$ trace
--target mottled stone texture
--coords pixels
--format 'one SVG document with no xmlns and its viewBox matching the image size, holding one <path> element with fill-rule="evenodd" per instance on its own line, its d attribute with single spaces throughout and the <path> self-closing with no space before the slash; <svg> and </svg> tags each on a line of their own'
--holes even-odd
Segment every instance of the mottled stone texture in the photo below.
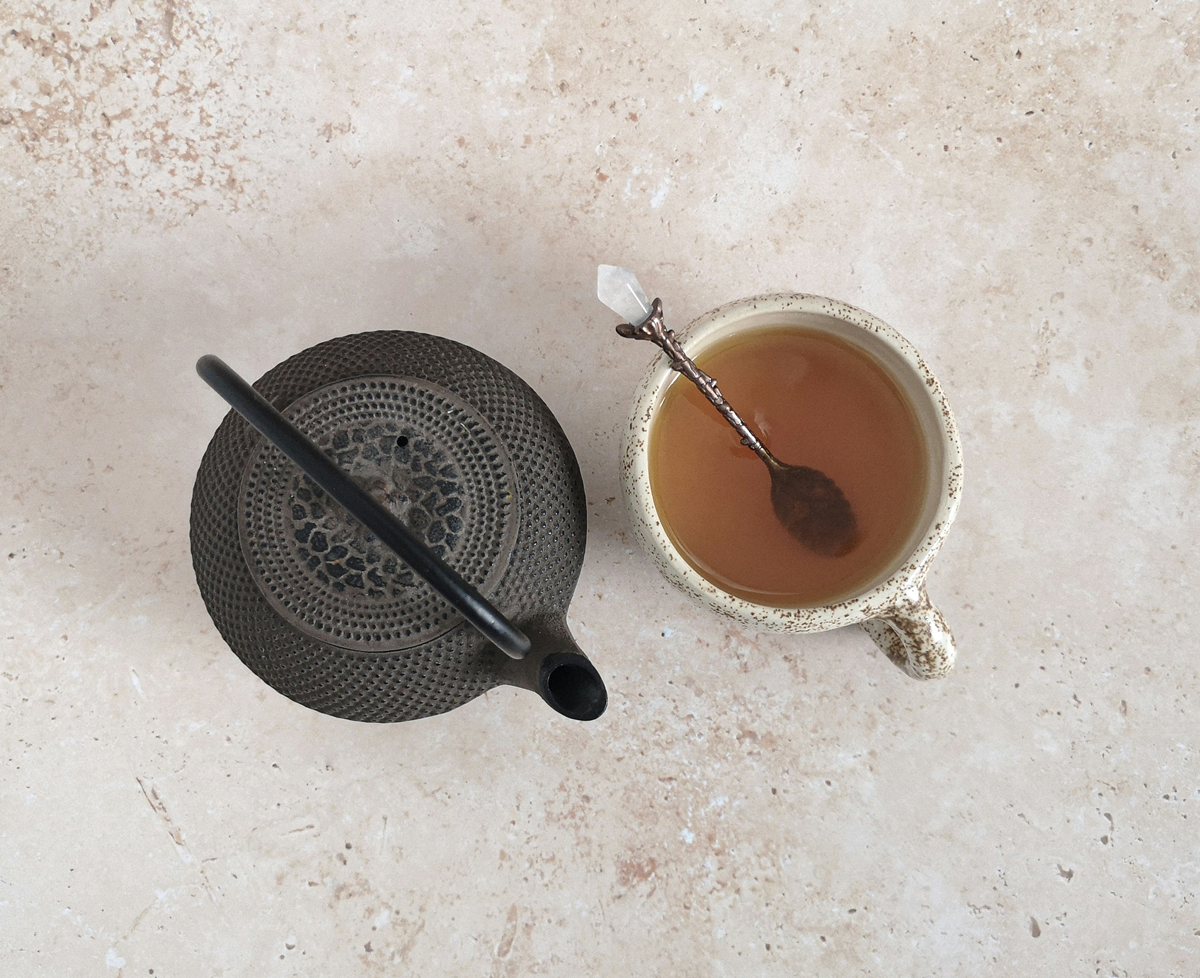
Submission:
<svg viewBox="0 0 1200 978">
<path fill-rule="evenodd" d="M 270 3 L 0 2 L 0 788 L 0 970 L 6 975 L 866 975 L 1193 976 L 1200 967 L 1200 754 L 1195 751 L 1200 468 L 1200 31 L 1195 3 L 692 2 Z M 590 549 L 570 623 L 610 686 L 610 711 L 592 725 L 568 722 L 525 691 L 499 690 L 443 717 L 398 726 L 360 725 L 311 713 L 266 688 L 223 646 L 197 595 L 186 542 L 190 483 L 223 407 L 192 372 L 198 355 L 214 351 L 251 378 L 312 343 L 358 329 L 427 329 L 471 344 L 516 369 L 550 403 L 577 449 L 590 500 Z M 816 636 L 759 634 L 731 626 L 672 592 L 633 544 L 618 493 L 618 435 L 650 351 L 618 339 L 593 294 L 597 261 L 630 266 L 678 323 L 737 296 L 788 290 L 838 297 L 878 314 L 914 342 L 946 388 L 960 425 L 967 468 L 963 508 L 928 582 L 959 641 L 959 665 L 945 681 L 917 684 L 893 667 L 858 628 Z"/>
</svg>

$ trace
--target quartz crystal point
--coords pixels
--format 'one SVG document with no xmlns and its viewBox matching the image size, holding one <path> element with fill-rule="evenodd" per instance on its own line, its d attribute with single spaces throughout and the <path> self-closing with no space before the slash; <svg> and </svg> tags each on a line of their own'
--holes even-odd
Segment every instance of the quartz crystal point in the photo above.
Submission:
<svg viewBox="0 0 1200 978">
<path fill-rule="evenodd" d="M 640 325 L 651 315 L 651 305 L 633 272 L 627 269 L 615 266 L 602 264 L 598 266 L 597 287 L 597 296 L 602 303 L 635 327 Z"/>
</svg>

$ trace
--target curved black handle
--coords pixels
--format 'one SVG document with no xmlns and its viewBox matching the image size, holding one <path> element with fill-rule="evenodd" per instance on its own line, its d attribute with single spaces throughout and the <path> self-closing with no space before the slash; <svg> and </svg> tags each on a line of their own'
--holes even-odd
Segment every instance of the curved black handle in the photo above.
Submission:
<svg viewBox="0 0 1200 978">
<path fill-rule="evenodd" d="M 248 422 L 395 553 L 488 639 L 512 659 L 523 659 L 531 649 L 530 640 L 449 566 L 413 535 L 402 522 L 357 484 L 236 372 L 216 356 L 206 354 L 196 364 L 198 374 Z"/>
</svg>

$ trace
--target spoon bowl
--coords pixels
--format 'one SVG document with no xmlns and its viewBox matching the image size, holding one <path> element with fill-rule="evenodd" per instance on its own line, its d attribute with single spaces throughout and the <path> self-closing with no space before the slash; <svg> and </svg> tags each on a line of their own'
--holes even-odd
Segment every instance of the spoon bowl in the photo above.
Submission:
<svg viewBox="0 0 1200 978">
<path fill-rule="evenodd" d="M 850 552 L 858 542 L 857 521 L 850 503 L 834 480 L 818 470 L 805 466 L 785 465 L 772 457 L 768 463 L 771 479 L 771 501 L 776 517 L 792 536 L 813 552 L 823 556 L 840 557 Z"/>
</svg>

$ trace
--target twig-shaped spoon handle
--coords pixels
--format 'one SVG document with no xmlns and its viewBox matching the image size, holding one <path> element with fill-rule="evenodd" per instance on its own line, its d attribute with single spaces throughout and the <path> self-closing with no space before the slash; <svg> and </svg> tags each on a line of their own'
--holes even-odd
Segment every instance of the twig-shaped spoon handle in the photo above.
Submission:
<svg viewBox="0 0 1200 978">
<path fill-rule="evenodd" d="M 670 361 L 670 367 L 692 381 L 738 433 L 743 444 L 752 449 L 768 466 L 774 468 L 781 465 L 722 395 L 716 381 L 699 368 L 683 349 L 673 330 L 664 328 L 662 305 L 660 298 L 654 298 L 650 315 L 639 325 L 624 323 L 617 326 L 616 331 L 624 337 L 647 340 L 659 346 L 667 355 Z"/>
</svg>

